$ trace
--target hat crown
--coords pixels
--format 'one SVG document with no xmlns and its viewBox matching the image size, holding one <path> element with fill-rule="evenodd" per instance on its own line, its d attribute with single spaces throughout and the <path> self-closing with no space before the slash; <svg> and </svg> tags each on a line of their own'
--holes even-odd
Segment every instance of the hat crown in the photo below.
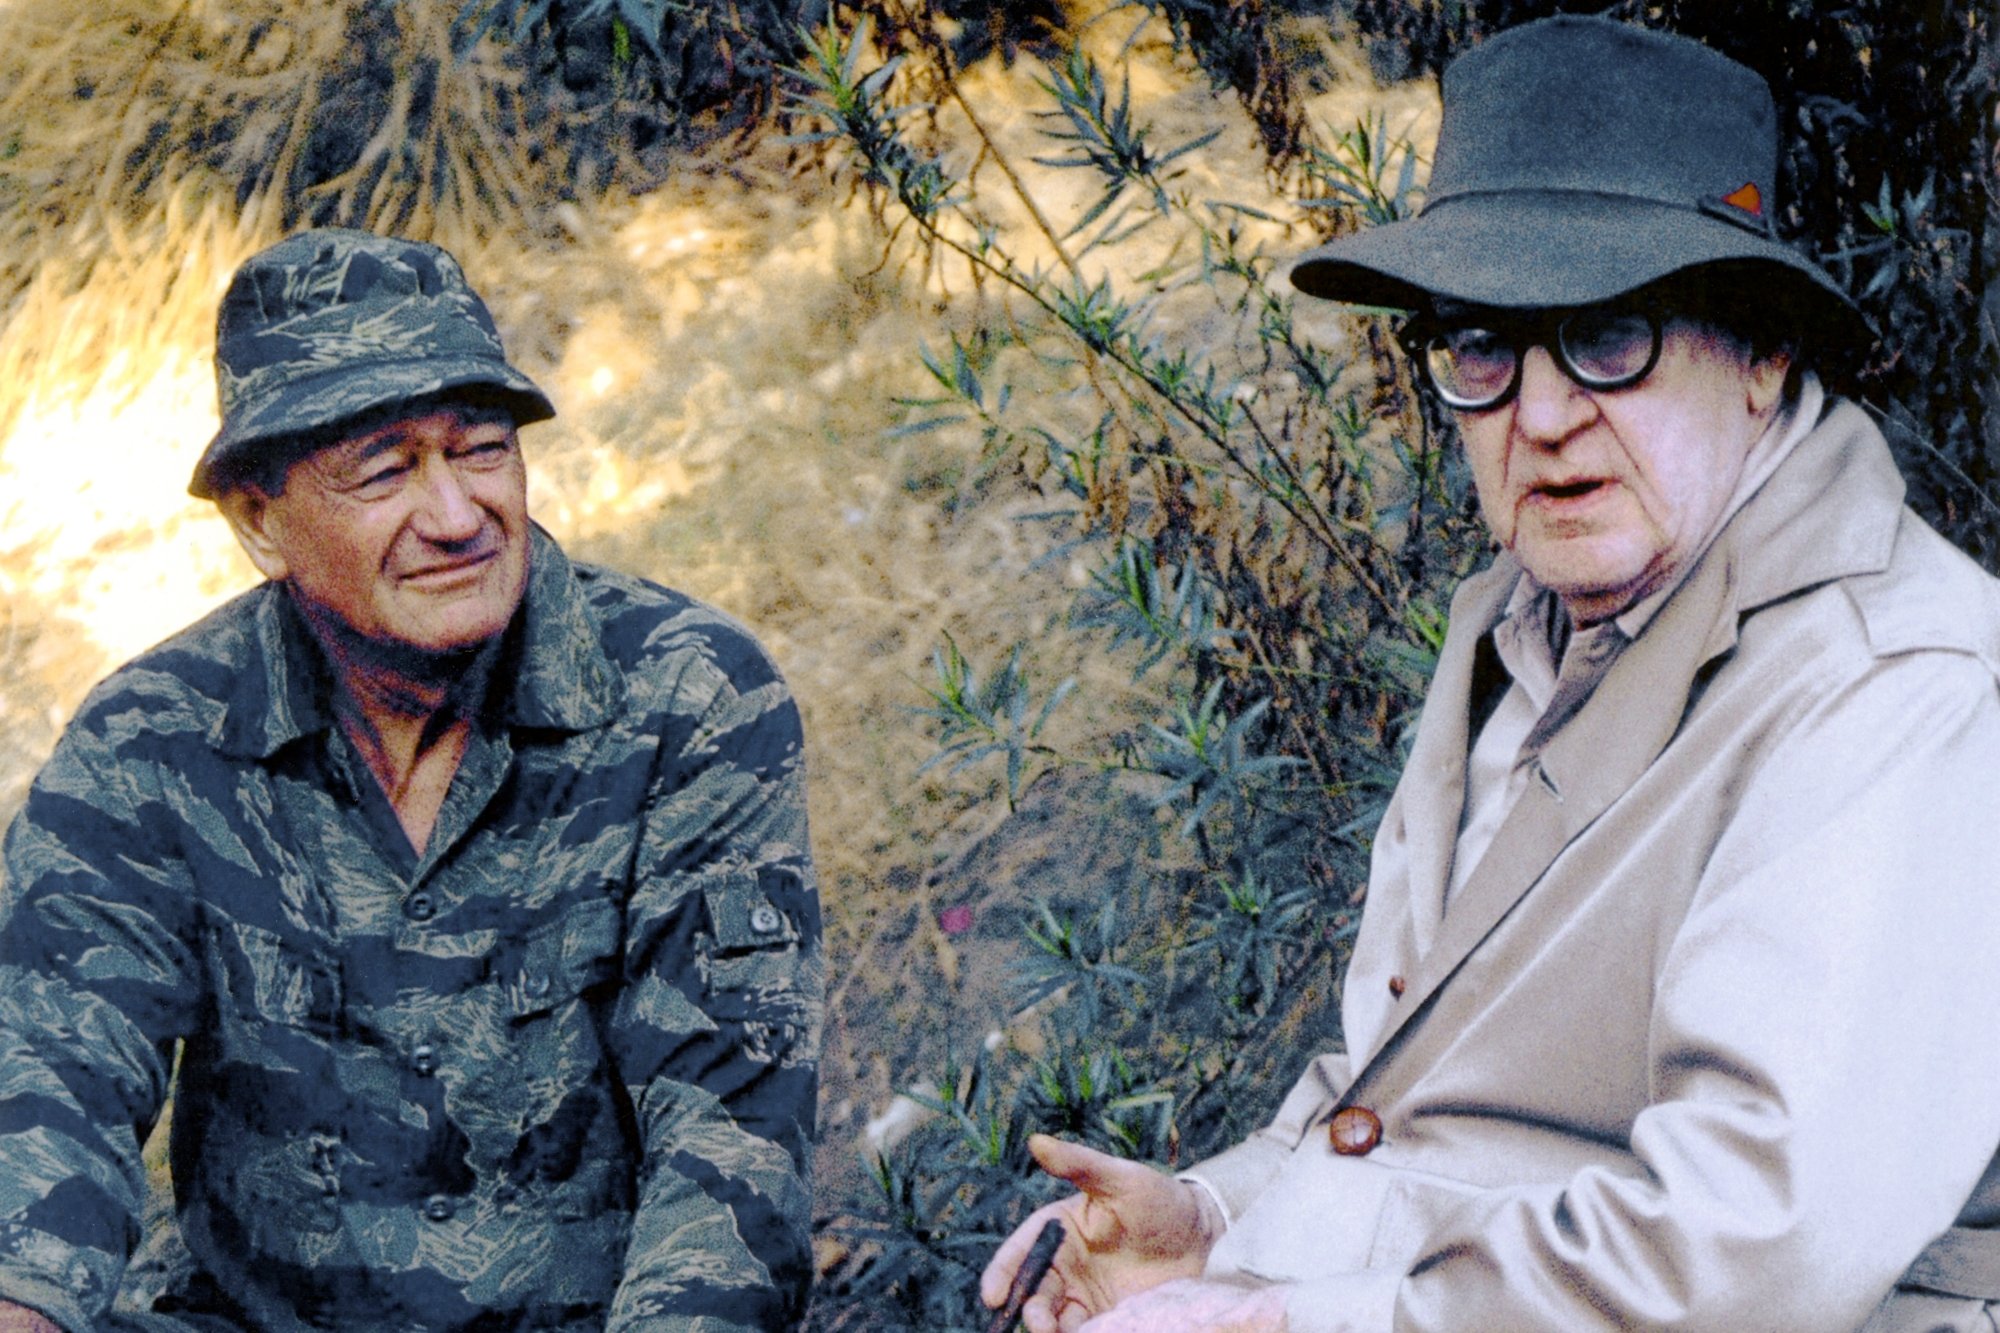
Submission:
<svg viewBox="0 0 2000 1333">
<path fill-rule="evenodd" d="M 1715 211 L 1724 199 L 1732 200 L 1721 216 L 1768 232 L 1760 201 L 1773 198 L 1777 157 L 1777 117 L 1768 85 L 1756 72 L 1690 39 L 1595 17 L 1561 16 L 1501 32 L 1452 63 L 1444 73 L 1442 117 L 1426 211 L 1467 195 L 1533 191 L 1577 191 Z"/>
<path fill-rule="evenodd" d="M 361 370 L 372 362 L 410 359 L 432 353 L 505 359 L 491 315 L 452 256 L 433 245 L 331 227 L 304 233 L 276 244 L 243 264 L 231 282 L 218 313 L 216 361 L 223 418 L 300 380 L 342 369 Z"/>
<path fill-rule="evenodd" d="M 478 303 L 457 263 L 450 256 L 432 245 L 331 228 L 299 234 L 253 257 L 236 274 L 221 310 L 220 323 L 223 332 L 244 330 L 323 310 L 390 302 L 417 296 L 439 297 L 449 291 L 463 292 Z"/>
<path fill-rule="evenodd" d="M 1773 225 L 1778 129 L 1770 88 L 1756 72 L 1690 39 L 1598 17 L 1557 16 L 1500 32 L 1455 60 L 1444 73 L 1442 122 L 1425 206 L 1418 215 L 1335 237 L 1305 256 L 1290 271 L 1294 286 L 1313 295 L 1367 305 L 1417 309 L 1438 298 L 1504 308 L 1578 307 L 1607 301 L 1673 274 L 1722 264 L 1809 320 L 1826 321 L 1838 340 L 1857 343 L 1867 333 L 1849 297 L 1824 270 L 1775 236 Z"/>
</svg>

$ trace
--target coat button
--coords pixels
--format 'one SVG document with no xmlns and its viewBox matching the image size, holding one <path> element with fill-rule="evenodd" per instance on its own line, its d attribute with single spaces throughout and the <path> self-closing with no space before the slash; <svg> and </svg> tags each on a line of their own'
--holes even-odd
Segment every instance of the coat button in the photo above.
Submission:
<svg viewBox="0 0 2000 1333">
<path fill-rule="evenodd" d="M 455 1204 L 446 1196 L 432 1196 L 425 1204 L 423 1209 L 425 1216 L 434 1222 L 444 1222 L 449 1220 L 455 1215 Z"/>
<path fill-rule="evenodd" d="M 429 894 L 420 892 L 410 896 L 405 902 L 404 911 L 410 919 L 421 922 L 429 920 L 435 915 L 436 907 L 434 900 Z"/>
<path fill-rule="evenodd" d="M 776 909 L 767 904 L 762 904 L 753 909 L 750 918 L 750 926 L 757 934 L 773 934 L 778 932 L 782 925 L 782 919 Z"/>
<path fill-rule="evenodd" d="M 1328 1125 L 1329 1139 L 1334 1152 L 1344 1156 L 1365 1156 L 1379 1144 L 1382 1134 L 1382 1125 L 1378 1116 L 1366 1107 L 1348 1106 L 1335 1113 Z"/>
<path fill-rule="evenodd" d="M 547 973 L 523 973 L 521 980 L 522 991 L 531 999 L 538 1000 L 546 998 L 552 990 L 552 979 Z"/>
<path fill-rule="evenodd" d="M 1407 987 L 1406 980 L 1401 974 L 1390 976 L 1387 983 L 1388 989 L 1392 997 L 1399 999 L 1404 995 Z"/>
<path fill-rule="evenodd" d="M 434 1047 L 428 1044 L 420 1044 L 412 1050 L 410 1058 L 411 1067 L 420 1076 L 428 1077 L 434 1074 L 438 1067 L 438 1058 Z"/>
</svg>

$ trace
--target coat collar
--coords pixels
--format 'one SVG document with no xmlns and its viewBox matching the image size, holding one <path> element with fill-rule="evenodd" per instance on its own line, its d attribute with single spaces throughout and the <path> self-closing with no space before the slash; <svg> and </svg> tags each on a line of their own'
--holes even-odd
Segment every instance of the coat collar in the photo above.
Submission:
<svg viewBox="0 0 2000 1333">
<path fill-rule="evenodd" d="M 1556 857 L 1645 772 L 1680 726 L 1698 671 L 1735 647 L 1740 619 L 1762 607 L 1828 582 L 1886 569 L 1901 521 L 1904 484 L 1881 436 L 1859 407 L 1840 401 L 1734 517 L 1612 667 L 1589 699 L 1533 760 L 1537 768 L 1479 864 L 1434 929 L 1417 914 L 1435 912 L 1462 810 L 1469 737 L 1467 710 L 1475 665 L 1522 572 L 1517 562 L 1503 553 L 1490 569 L 1465 582 L 1454 600 L 1450 635 L 1431 691 L 1440 708 L 1427 712 L 1406 772 L 1411 882 L 1402 903 L 1413 918 L 1402 927 L 1420 952 L 1405 992 L 1357 1068 L 1367 1078 L 1431 997 L 1537 882 Z"/>
<path fill-rule="evenodd" d="M 531 528 L 530 576 L 523 601 L 507 631 L 497 676 L 502 692 L 494 715 L 501 726 L 579 732 L 609 722 L 624 697 L 623 675 L 604 653 L 576 571 L 553 539 L 538 526 Z M 330 728 L 333 672 L 287 592 L 280 585 L 266 584 L 254 594 L 247 660 L 235 677 L 213 739 L 219 751 L 234 758 L 267 759 L 289 742 Z"/>
</svg>

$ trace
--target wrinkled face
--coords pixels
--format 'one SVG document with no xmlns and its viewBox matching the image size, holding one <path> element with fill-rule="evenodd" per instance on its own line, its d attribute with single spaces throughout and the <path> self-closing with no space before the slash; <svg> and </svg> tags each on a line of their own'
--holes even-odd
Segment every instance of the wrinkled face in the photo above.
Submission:
<svg viewBox="0 0 2000 1333">
<path fill-rule="evenodd" d="M 222 497 L 223 508 L 254 562 L 271 579 L 287 580 L 310 617 L 333 620 L 356 637 L 387 648 L 437 653 L 475 646 L 502 633 L 525 594 L 529 548 L 525 470 L 513 420 L 505 411 L 455 404 L 360 431 L 305 457 L 289 469 L 281 495 L 267 496 L 251 487 Z"/>
<path fill-rule="evenodd" d="M 1545 346 L 1530 346 L 1523 356 L 1518 394 L 1494 409 L 1456 412 L 1485 520 L 1494 535 L 1540 583 L 1556 592 L 1580 625 L 1615 616 L 1676 576 L 1719 524 L 1751 448 L 1776 413 L 1788 362 L 1782 355 L 1754 363 L 1746 350 L 1723 334 L 1671 318 L 1665 323 L 1659 359 L 1649 375 L 1627 388 L 1587 389 L 1563 372 Z M 1442 308 L 1440 319 L 1476 322 L 1476 312 Z"/>
</svg>

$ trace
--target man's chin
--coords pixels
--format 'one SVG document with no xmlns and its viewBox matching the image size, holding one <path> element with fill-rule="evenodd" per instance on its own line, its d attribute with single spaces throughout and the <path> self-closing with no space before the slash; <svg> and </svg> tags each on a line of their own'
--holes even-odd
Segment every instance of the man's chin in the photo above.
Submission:
<svg viewBox="0 0 2000 1333">
<path fill-rule="evenodd" d="M 1587 550 L 1531 551 L 1520 556 L 1523 566 L 1538 583 L 1556 593 L 1577 621 L 1593 621 L 1615 616 L 1643 598 L 1656 581 L 1652 567 L 1633 559 L 1613 560 Z"/>
<path fill-rule="evenodd" d="M 451 637 L 422 641 L 374 637 L 366 640 L 365 657 L 375 667 L 389 670 L 411 681 L 447 686 L 465 673 L 471 664 L 500 637 L 497 631 L 490 635 L 459 638 Z"/>
<path fill-rule="evenodd" d="M 512 618 L 491 610 L 460 616 L 404 617 L 401 622 L 361 628 L 321 607 L 318 615 L 308 613 L 339 657 L 365 670 L 384 672 L 414 683 L 448 687 L 503 635 Z"/>
<path fill-rule="evenodd" d="M 447 658 L 482 649 L 504 634 L 521 604 L 522 596 L 508 598 L 483 587 L 447 596 L 422 596 L 407 599 L 383 620 L 390 622 L 377 630 L 378 641 L 399 646 L 412 652 Z"/>
</svg>

